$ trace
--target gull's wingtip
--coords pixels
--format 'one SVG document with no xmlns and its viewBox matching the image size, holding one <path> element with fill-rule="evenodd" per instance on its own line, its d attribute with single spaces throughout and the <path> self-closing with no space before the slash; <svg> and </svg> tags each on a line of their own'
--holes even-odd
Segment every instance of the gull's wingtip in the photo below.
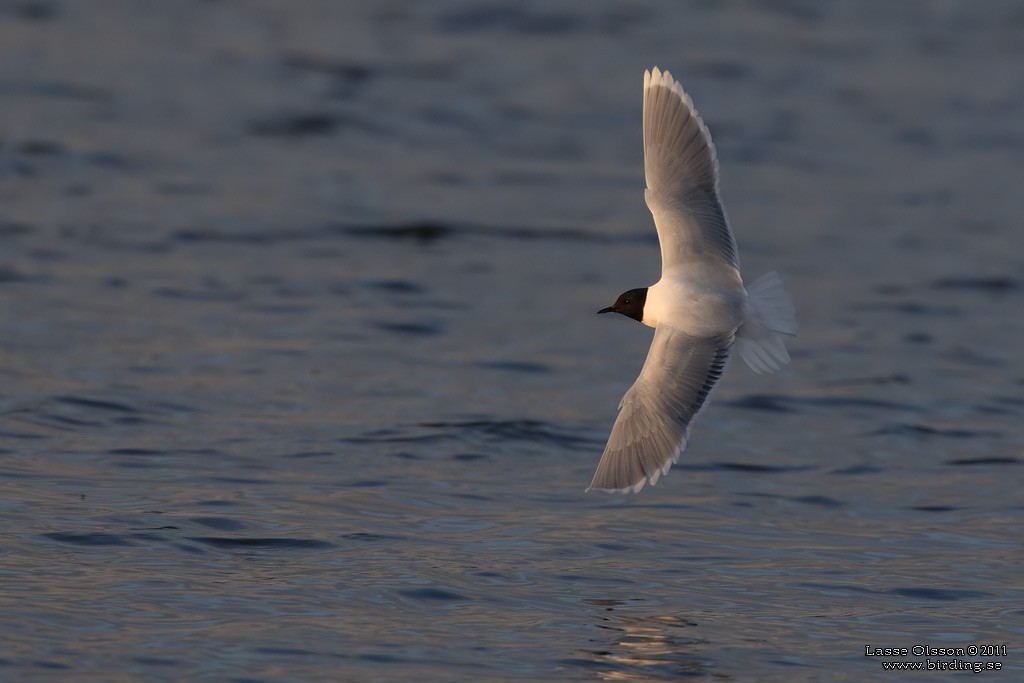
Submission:
<svg viewBox="0 0 1024 683">
<path fill-rule="evenodd" d="M 690 109 L 694 108 L 692 102 L 687 95 L 679 82 L 674 78 L 669 70 L 661 70 L 656 66 L 649 70 L 645 70 L 644 75 L 644 89 L 647 90 L 654 87 L 659 86 L 665 87 L 676 93 L 679 97 L 685 101 Z"/>
<path fill-rule="evenodd" d="M 584 492 L 597 491 L 604 493 L 624 495 L 627 494 L 637 494 L 645 487 L 649 480 L 652 486 L 656 483 L 658 476 L 663 472 L 656 472 L 653 477 L 644 476 L 641 480 L 636 483 L 629 486 L 618 488 L 612 488 L 602 487 L 593 482 L 588 487 Z"/>
<path fill-rule="evenodd" d="M 662 73 L 658 66 L 654 66 L 649 70 L 645 69 L 644 74 L 644 86 L 645 90 L 660 82 L 662 77 Z"/>
<path fill-rule="evenodd" d="M 615 494 L 622 495 L 639 493 L 644 488 L 648 481 L 646 476 L 638 482 L 632 485 L 620 488 L 607 488 L 596 485 L 592 482 L 585 491 L 585 493 L 592 491 L 596 491 L 609 494 Z"/>
</svg>

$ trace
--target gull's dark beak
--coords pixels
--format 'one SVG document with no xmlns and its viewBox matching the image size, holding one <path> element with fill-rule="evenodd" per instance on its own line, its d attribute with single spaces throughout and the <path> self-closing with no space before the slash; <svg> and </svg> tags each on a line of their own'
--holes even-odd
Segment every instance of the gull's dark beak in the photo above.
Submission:
<svg viewBox="0 0 1024 683">
<path fill-rule="evenodd" d="M 599 314 L 614 312 L 614 307 L 609 307 L 602 309 L 597 312 Z"/>
</svg>

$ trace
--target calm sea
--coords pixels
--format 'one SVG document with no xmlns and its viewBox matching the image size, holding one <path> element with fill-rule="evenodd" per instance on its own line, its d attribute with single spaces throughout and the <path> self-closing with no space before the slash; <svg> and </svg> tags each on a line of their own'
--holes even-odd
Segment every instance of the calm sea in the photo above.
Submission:
<svg viewBox="0 0 1024 683">
<path fill-rule="evenodd" d="M 1024 260 L 1020 247 L 1024 202 L 1024 13 L 1018 1 L 908 1 L 465 2 L 200 0 L 147 2 L 25 0 L 0 5 L 0 681 L 667 681 L 685 678 L 744 681 L 1007 680 L 1024 676 L 1023 562 Z M 733 363 L 670 476 L 632 498 L 584 494 L 623 394 L 640 369 L 652 332 L 624 318 L 593 315 L 624 290 L 655 282 L 661 259 L 643 196 L 640 115 L 643 68 L 670 68 L 692 95 L 714 134 L 722 162 L 722 190 L 749 278 L 778 269 L 798 303 L 802 327 L 785 372 L 760 377 Z M 885 662 L 932 662 L 929 673 L 888 672 Z M 912 649 L 907 656 L 866 656 L 865 647 Z M 962 654 L 935 656 L 914 647 L 965 648 Z M 964 672 L 977 662 L 1003 671 Z"/>
</svg>

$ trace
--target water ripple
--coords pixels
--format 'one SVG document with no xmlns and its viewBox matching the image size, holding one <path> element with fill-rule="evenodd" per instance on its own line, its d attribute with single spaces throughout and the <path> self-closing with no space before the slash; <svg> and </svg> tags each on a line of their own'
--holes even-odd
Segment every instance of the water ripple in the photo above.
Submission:
<svg viewBox="0 0 1024 683">
<path fill-rule="evenodd" d="M 335 547 L 333 543 L 313 539 L 289 538 L 202 537 L 189 537 L 189 540 L 224 549 L 279 549 L 283 550 L 294 549 L 326 549 Z"/>
</svg>

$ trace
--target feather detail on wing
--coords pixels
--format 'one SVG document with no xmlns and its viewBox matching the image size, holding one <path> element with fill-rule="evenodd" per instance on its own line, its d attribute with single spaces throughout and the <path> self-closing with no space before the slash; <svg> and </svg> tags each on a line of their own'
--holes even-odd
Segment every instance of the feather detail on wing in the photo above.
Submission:
<svg viewBox="0 0 1024 683">
<path fill-rule="evenodd" d="M 644 77 L 643 130 L 646 183 L 645 199 L 654 218 L 661 245 L 663 272 L 673 266 L 690 261 L 717 261 L 738 268 L 737 248 L 718 194 L 718 162 L 715 148 L 708 129 L 694 107 L 691 99 L 668 71 L 662 72 L 656 67 Z"/>
<path fill-rule="evenodd" d="M 647 359 L 635 383 L 625 394 L 620 404 L 620 411 L 599 464 L 589 488 L 612 492 L 639 492 L 648 481 L 653 485 L 678 459 L 689 439 L 689 427 L 705 404 L 712 389 L 722 374 L 734 339 L 732 333 L 701 339 L 665 325 L 657 327 Z"/>
</svg>

